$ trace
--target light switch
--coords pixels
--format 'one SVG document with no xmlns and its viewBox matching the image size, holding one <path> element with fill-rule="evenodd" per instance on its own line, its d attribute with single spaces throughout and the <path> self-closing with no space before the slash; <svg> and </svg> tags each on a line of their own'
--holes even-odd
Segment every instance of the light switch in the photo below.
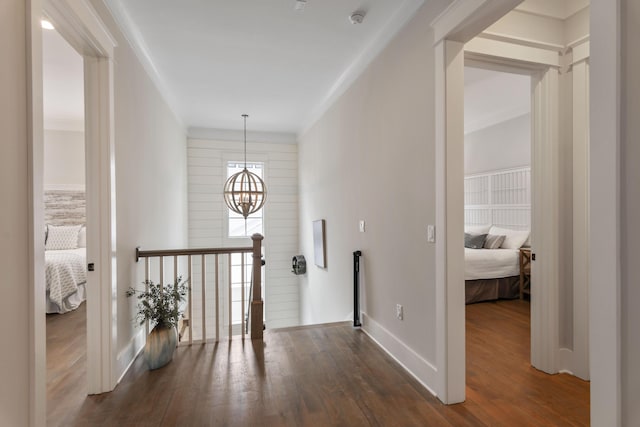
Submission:
<svg viewBox="0 0 640 427">
<path fill-rule="evenodd" d="M 361 232 L 365 232 L 365 220 L 360 220 L 359 223 L 359 231 Z"/>
<path fill-rule="evenodd" d="M 427 236 L 428 242 L 433 243 L 435 243 L 435 226 L 433 225 L 428 225 L 427 232 Z"/>
</svg>

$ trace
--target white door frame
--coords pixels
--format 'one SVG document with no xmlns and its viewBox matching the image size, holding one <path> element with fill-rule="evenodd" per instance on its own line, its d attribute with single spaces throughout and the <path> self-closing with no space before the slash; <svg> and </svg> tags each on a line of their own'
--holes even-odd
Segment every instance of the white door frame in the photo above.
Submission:
<svg viewBox="0 0 640 427">
<path fill-rule="evenodd" d="M 115 370 L 117 341 L 116 316 L 116 276 L 115 179 L 113 89 L 113 60 L 115 40 L 87 0 L 43 0 L 42 11 L 52 22 L 58 31 L 84 58 L 85 133 L 86 181 L 87 227 L 87 262 L 95 265 L 95 272 L 88 272 L 87 283 L 87 336 L 87 374 L 89 395 L 113 390 L 117 381 Z M 33 170 L 33 180 L 42 184 L 43 178 L 42 170 Z M 42 132 L 42 123 L 34 123 L 34 127 Z M 44 312 L 37 312 L 35 316 L 44 317 Z M 42 69 L 42 56 L 39 60 L 38 68 Z M 33 103 L 38 98 L 33 94 Z"/>
<path fill-rule="evenodd" d="M 589 358 L 591 381 L 591 421 L 593 425 L 621 425 L 620 274 L 620 177 L 620 0 L 591 0 L 589 93 L 592 99 L 598 99 L 598 103 L 590 103 L 589 184 L 589 233 L 591 241 L 599 242 L 589 247 Z M 460 162 L 447 156 L 456 154 L 460 141 L 453 141 L 451 147 L 447 131 L 460 125 L 460 111 L 450 119 L 447 114 L 454 109 L 449 103 L 461 103 L 459 90 L 454 87 L 463 84 L 461 74 L 458 70 L 462 63 L 463 43 L 468 41 L 517 5 L 521 1 L 477 0 L 456 0 L 433 22 L 435 53 L 436 134 L 436 191 L 438 238 L 436 259 L 437 337 L 438 396 L 444 403 L 456 403 L 464 400 L 465 377 L 455 373 L 465 371 L 464 325 L 452 312 L 459 308 L 459 298 L 449 298 L 448 292 L 463 284 L 455 274 L 450 256 L 462 257 L 462 249 L 459 254 L 450 248 L 460 246 L 463 221 L 458 214 L 463 208 L 459 195 L 463 186 L 456 181 L 464 174 Z M 448 73 L 451 63 L 455 67 Z"/>
<path fill-rule="evenodd" d="M 464 55 L 472 59 L 496 64 L 501 67 L 517 68 L 533 77 L 532 82 L 532 250 L 542 255 L 533 264 L 533 275 L 546 286 L 536 288 L 532 297 L 531 324 L 531 364 L 537 368 L 549 373 L 558 373 L 559 333 L 559 272 L 558 259 L 560 239 L 557 231 L 559 218 L 559 118 L 559 95 L 558 80 L 560 61 L 558 53 L 528 46 L 515 46 L 501 41 L 482 39 L 470 39 L 477 34 L 467 29 L 474 23 L 465 24 L 463 19 L 453 32 L 455 41 L 444 35 L 436 47 L 436 84 L 438 100 L 446 116 L 437 118 L 436 144 L 437 164 L 444 165 L 444 170 L 436 170 L 438 200 L 437 227 L 445 232 L 437 248 L 437 270 L 446 272 L 437 276 L 437 285 L 445 299 L 438 304 L 446 308 L 445 316 L 439 317 L 446 328 L 442 335 L 440 359 L 446 373 L 441 381 L 442 400 L 448 403 L 463 402 L 465 395 L 464 360 L 464 276 L 464 258 L 462 246 L 463 216 L 464 86 Z M 492 7 L 490 3 L 458 2 L 454 11 L 459 20 L 463 9 L 472 16 L 478 15 L 493 17 L 487 26 L 505 14 L 504 2 L 494 2 L 492 14 L 483 9 Z M 438 19 L 445 19 L 447 13 Z"/>
</svg>

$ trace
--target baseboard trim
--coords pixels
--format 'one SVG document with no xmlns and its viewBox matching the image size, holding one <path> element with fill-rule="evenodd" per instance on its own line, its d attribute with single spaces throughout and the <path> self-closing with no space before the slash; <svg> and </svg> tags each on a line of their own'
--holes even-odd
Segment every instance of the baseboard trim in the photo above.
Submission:
<svg viewBox="0 0 640 427">
<path fill-rule="evenodd" d="M 437 380 L 437 368 L 421 356 L 381 325 L 366 314 L 362 312 L 362 330 L 384 351 L 393 359 L 408 373 L 432 394 L 437 397 L 437 393 L 434 391 Z"/>
<path fill-rule="evenodd" d="M 573 351 L 569 349 L 565 348 L 560 348 L 558 352 L 559 369 L 558 370 L 559 373 L 564 373 L 572 375 L 575 375 L 572 370 L 573 364 Z"/>
<path fill-rule="evenodd" d="M 117 383 L 119 383 L 130 368 L 137 357 L 144 348 L 145 342 L 145 332 L 144 328 L 140 328 L 138 331 L 125 347 L 118 355 L 117 359 L 118 375 Z"/>
</svg>

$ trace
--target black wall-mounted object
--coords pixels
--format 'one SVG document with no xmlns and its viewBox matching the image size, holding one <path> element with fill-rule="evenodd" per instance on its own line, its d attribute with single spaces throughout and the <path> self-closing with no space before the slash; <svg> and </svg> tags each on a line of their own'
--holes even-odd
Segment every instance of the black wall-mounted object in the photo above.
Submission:
<svg viewBox="0 0 640 427">
<path fill-rule="evenodd" d="M 354 308 L 353 327 L 361 327 L 360 315 L 359 296 L 359 280 L 360 262 L 360 258 L 362 254 L 360 250 L 353 252 L 354 272 Z"/>
<path fill-rule="evenodd" d="M 297 255 L 292 258 L 292 272 L 297 275 L 301 275 L 306 273 L 306 261 L 304 256 L 302 255 Z"/>
</svg>

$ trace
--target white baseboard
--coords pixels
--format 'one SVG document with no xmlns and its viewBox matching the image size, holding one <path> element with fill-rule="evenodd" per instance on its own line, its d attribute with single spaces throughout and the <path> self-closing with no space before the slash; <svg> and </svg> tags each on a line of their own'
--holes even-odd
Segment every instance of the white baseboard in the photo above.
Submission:
<svg viewBox="0 0 640 427">
<path fill-rule="evenodd" d="M 437 393 L 434 390 L 437 383 L 437 368 L 428 361 L 418 354 L 381 325 L 366 314 L 362 312 L 362 330 L 379 346 L 391 357 L 432 394 L 437 397 Z"/>
<path fill-rule="evenodd" d="M 117 360 L 118 378 L 117 383 L 121 383 L 120 382 L 144 347 L 145 343 L 145 329 L 140 327 L 138 331 L 125 347 L 118 355 Z"/>
<path fill-rule="evenodd" d="M 575 375 L 572 370 L 573 364 L 573 351 L 569 349 L 565 348 L 559 348 L 558 354 L 559 370 L 558 368 L 559 373 L 566 373 L 571 375 Z"/>
</svg>

